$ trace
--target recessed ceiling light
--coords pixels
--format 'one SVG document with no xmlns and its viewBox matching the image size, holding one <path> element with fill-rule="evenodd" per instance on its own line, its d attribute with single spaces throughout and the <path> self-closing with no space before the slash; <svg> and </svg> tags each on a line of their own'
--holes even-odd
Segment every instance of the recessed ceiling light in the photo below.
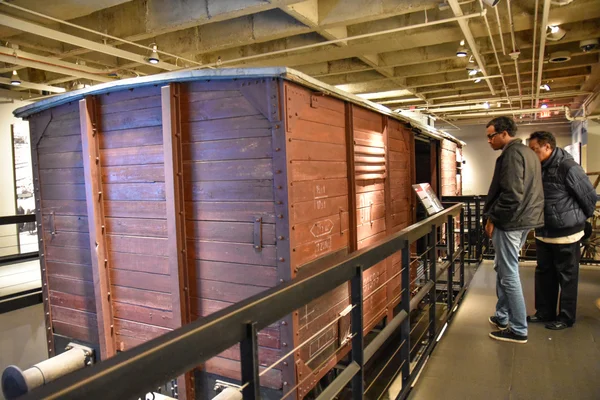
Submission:
<svg viewBox="0 0 600 400">
<path fill-rule="evenodd" d="M 488 109 L 490 108 L 490 106 L 489 102 L 484 102 L 483 104 L 483 108 Z"/>
<path fill-rule="evenodd" d="M 547 109 L 548 108 L 547 104 L 542 104 L 541 107 L 543 109 Z"/>
</svg>

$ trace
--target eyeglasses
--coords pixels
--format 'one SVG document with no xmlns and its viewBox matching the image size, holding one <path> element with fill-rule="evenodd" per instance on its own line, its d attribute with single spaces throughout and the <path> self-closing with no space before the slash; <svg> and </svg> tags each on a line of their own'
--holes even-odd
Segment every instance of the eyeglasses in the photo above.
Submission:
<svg viewBox="0 0 600 400">
<path fill-rule="evenodd" d="M 487 134 L 486 137 L 487 135 L 488 140 L 492 140 L 496 135 L 500 134 L 500 132 L 495 132 L 491 134 Z"/>
</svg>

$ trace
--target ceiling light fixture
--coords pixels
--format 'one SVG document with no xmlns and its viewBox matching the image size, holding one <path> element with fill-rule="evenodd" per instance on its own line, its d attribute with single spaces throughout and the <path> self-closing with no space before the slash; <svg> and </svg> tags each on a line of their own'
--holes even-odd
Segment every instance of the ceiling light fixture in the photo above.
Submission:
<svg viewBox="0 0 600 400">
<path fill-rule="evenodd" d="M 16 70 L 13 70 L 13 72 L 11 78 L 11 85 L 17 86 L 21 85 L 21 81 L 18 74 Z"/>
<path fill-rule="evenodd" d="M 489 109 L 490 107 L 490 106 L 489 102 L 484 102 L 483 104 L 483 108 L 485 109 Z"/>
<path fill-rule="evenodd" d="M 457 50 L 456 52 L 456 56 L 460 58 L 466 57 L 468 53 L 467 49 L 464 47 L 465 43 L 465 42 L 463 39 L 460 43 L 460 45 Z"/>
<path fill-rule="evenodd" d="M 480 78 L 478 78 L 474 80 L 474 83 L 479 83 L 483 80 Z"/>
<path fill-rule="evenodd" d="M 559 41 L 564 38 L 567 32 L 559 26 L 557 25 L 549 25 L 547 29 L 546 38 L 547 40 L 552 41 Z"/>
<path fill-rule="evenodd" d="M 541 107 L 543 109 L 547 109 L 548 108 L 547 104 L 542 104 Z"/>
<path fill-rule="evenodd" d="M 483 2 L 487 5 L 491 7 L 495 7 L 499 2 L 501 0 L 483 0 Z"/>
<path fill-rule="evenodd" d="M 157 46 L 156 44 L 152 44 L 152 52 L 149 58 L 148 57 L 148 62 L 152 64 L 158 64 L 160 60 L 159 61 L 159 56 L 157 52 Z"/>
<path fill-rule="evenodd" d="M 549 85 L 547 84 L 542 84 L 540 87 L 540 89 L 547 90 L 545 91 L 549 91 L 551 90 Z"/>
</svg>

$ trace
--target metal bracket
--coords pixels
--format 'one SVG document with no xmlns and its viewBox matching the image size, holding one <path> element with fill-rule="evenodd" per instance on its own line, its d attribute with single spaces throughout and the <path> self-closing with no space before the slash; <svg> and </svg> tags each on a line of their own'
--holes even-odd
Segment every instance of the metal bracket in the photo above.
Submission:
<svg viewBox="0 0 600 400">
<path fill-rule="evenodd" d="M 254 219 L 254 226 L 253 237 L 254 249 L 259 252 L 262 250 L 262 218 L 258 217 Z"/>
<path fill-rule="evenodd" d="M 76 348 L 81 349 L 84 353 L 86 357 L 85 362 L 85 366 L 89 366 L 95 363 L 95 352 L 93 348 L 73 342 L 70 342 L 65 348 L 66 351 Z"/>
</svg>

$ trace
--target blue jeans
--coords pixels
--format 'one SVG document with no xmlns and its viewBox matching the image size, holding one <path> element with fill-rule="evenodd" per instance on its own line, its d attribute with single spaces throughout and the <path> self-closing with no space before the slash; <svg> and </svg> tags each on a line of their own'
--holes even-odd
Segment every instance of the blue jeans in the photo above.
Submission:
<svg viewBox="0 0 600 400">
<path fill-rule="evenodd" d="M 496 287 L 498 300 L 496 307 L 496 316 L 501 324 L 509 323 L 512 330 L 515 334 L 527 336 L 526 308 L 519 273 L 519 251 L 525 242 L 529 229 L 525 230 L 505 231 L 495 228 L 492 235 L 492 240 L 495 250 L 494 267 L 497 273 L 497 280 Z"/>
</svg>

